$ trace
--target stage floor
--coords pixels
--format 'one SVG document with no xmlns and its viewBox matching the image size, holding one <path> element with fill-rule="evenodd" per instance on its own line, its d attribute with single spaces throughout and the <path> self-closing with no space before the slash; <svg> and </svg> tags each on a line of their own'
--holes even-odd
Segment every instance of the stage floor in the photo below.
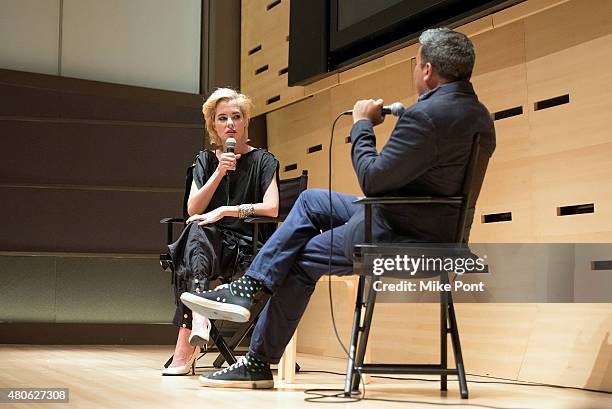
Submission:
<svg viewBox="0 0 612 409">
<path fill-rule="evenodd" d="M 310 372 L 323 370 L 345 373 L 345 360 L 298 354 L 298 362 L 303 370 L 296 375 L 296 383 L 291 385 L 277 385 L 276 390 L 261 390 L 215 389 L 200 387 L 196 376 L 182 377 L 162 377 L 159 370 L 172 351 L 169 346 L 56 346 L 0 345 L 0 388 L 70 388 L 70 403 L 24 403 L 14 404 L 0 403 L 0 408 L 178 408 L 252 409 L 277 407 L 290 408 L 305 408 L 322 407 L 319 403 L 305 402 L 305 390 L 311 388 L 343 388 L 344 376 L 326 373 Z M 449 381 L 449 392 L 439 392 L 439 383 L 414 380 L 393 380 L 374 378 L 366 386 L 366 399 L 377 399 L 341 404 L 342 408 L 430 408 L 441 405 L 468 407 L 529 408 L 612 409 L 612 395 L 571 389 L 472 382 L 495 382 L 490 378 L 469 377 L 470 400 L 460 400 L 456 381 Z M 210 373 L 213 354 L 200 359 L 196 374 Z M 399 400 L 405 403 L 386 402 L 381 400 Z M 411 378 L 427 378 L 422 375 Z"/>
</svg>

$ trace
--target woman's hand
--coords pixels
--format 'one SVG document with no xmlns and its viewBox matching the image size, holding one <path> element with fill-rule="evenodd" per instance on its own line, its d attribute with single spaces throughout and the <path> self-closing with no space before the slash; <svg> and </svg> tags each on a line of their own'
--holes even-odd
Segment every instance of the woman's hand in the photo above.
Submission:
<svg viewBox="0 0 612 409">
<path fill-rule="evenodd" d="M 236 162 L 241 156 L 241 154 L 236 154 L 227 152 L 221 154 L 219 159 L 219 163 L 217 169 L 218 172 L 223 176 L 229 171 L 234 171 L 236 168 Z"/>
<path fill-rule="evenodd" d="M 199 221 L 198 225 L 200 226 L 208 224 L 214 223 L 226 216 L 226 206 L 222 206 L 204 214 L 196 214 L 192 216 L 187 220 L 187 224 Z"/>
</svg>

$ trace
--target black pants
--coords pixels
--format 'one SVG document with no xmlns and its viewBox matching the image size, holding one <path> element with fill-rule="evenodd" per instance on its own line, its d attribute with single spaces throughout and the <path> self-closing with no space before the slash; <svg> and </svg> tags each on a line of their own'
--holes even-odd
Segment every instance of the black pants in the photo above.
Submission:
<svg viewBox="0 0 612 409">
<path fill-rule="evenodd" d="M 177 306 L 172 323 L 180 327 L 191 328 L 192 316 L 191 310 L 183 305 L 179 296 L 184 292 L 190 292 L 197 293 L 208 290 L 211 282 L 219 278 L 225 281 L 229 281 L 235 276 L 243 273 L 250 258 L 249 251 L 251 244 L 244 238 L 231 231 L 219 227 L 213 224 L 201 226 L 194 223 L 186 227 L 177 241 L 167 247 L 173 261 L 175 302 Z"/>
</svg>

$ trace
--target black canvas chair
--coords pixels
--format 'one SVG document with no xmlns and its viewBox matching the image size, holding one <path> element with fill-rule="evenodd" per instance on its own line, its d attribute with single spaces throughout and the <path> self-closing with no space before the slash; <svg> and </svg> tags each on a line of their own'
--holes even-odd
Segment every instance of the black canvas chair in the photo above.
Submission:
<svg viewBox="0 0 612 409">
<path fill-rule="evenodd" d="M 469 230 L 475 209 L 475 205 L 482 185 L 489 158 L 488 155 L 479 155 L 480 147 L 480 137 L 476 134 L 472 147 L 471 154 L 464 179 L 461 195 L 450 197 L 381 197 L 364 198 L 354 202 L 365 206 L 365 243 L 354 247 L 354 269 L 361 274 L 359 278 L 346 379 L 344 392 L 347 397 L 359 389 L 359 377 L 357 372 L 364 374 L 428 374 L 440 375 L 441 390 L 447 390 L 447 375 L 458 375 L 461 398 L 468 399 L 468 391 L 458 329 L 451 292 L 440 291 L 440 364 L 380 364 L 364 363 L 365 352 L 372 323 L 373 314 L 377 293 L 374 289 L 374 283 L 381 279 L 368 270 L 367 260 L 376 257 L 393 257 L 398 254 L 417 258 L 423 254 L 424 243 L 372 243 L 372 205 L 398 205 L 449 204 L 459 205 L 460 211 L 454 237 L 455 244 L 450 251 L 448 245 L 427 245 L 426 249 L 430 253 L 448 254 L 452 250 L 457 256 L 474 257 L 467 246 L 467 238 L 465 232 Z M 447 347 L 449 334 L 451 339 L 455 361 L 455 368 L 449 368 L 447 362 Z M 449 283 L 448 272 L 442 271 L 433 275 L 440 275 L 440 283 Z M 367 296 L 364 300 L 367 275 L 372 277 Z M 402 276 L 402 278 L 422 278 L 427 275 L 417 275 L 413 277 Z M 362 308 L 365 308 L 362 325 Z"/>
<path fill-rule="evenodd" d="M 215 346 L 203 352 L 220 352 L 213 364 L 216 368 L 220 368 L 226 360 L 230 365 L 237 361 L 235 354 L 237 348 L 248 335 L 255 325 L 266 300 L 263 299 L 256 303 L 251 311 L 251 317 L 248 322 L 241 324 L 237 327 L 233 326 L 233 332 L 229 341 L 224 338 L 214 320 L 211 320 L 210 339 Z M 259 237 L 259 232 L 262 225 L 271 223 L 277 225 L 285 219 L 301 192 L 307 189 L 308 173 L 305 169 L 300 176 L 288 179 L 280 180 L 279 187 L 280 204 L 278 217 L 252 217 L 244 220 L 253 225 L 253 238 Z M 188 168 L 185 183 L 185 191 L 183 203 L 183 218 L 165 218 L 159 221 L 167 226 L 167 243 L 171 244 L 174 240 L 174 225 L 184 226 L 188 217 L 187 204 L 193 179 L 194 164 Z M 175 278 L 173 262 L 167 253 L 162 253 L 159 258 L 163 270 L 171 272 L 173 285 Z M 258 252 L 258 240 L 253 239 L 253 256 Z M 171 362 L 173 357 L 168 360 L 167 365 Z"/>
</svg>

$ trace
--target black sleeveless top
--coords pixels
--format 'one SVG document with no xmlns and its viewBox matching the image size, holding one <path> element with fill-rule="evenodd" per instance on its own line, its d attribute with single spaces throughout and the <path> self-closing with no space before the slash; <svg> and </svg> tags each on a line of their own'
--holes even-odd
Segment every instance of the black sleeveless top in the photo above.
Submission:
<svg viewBox="0 0 612 409">
<path fill-rule="evenodd" d="M 205 211 L 208 212 L 225 205 L 233 205 L 261 203 L 265 193 L 274 177 L 278 177 L 279 162 L 271 153 L 263 149 L 255 149 L 242 155 L 236 165 L 236 170 L 225 175 L 214 193 Z M 193 174 L 193 180 L 199 190 L 215 171 L 219 162 L 214 152 L 207 150 L 200 152 L 196 158 Z M 214 224 L 223 229 L 231 230 L 241 236 L 248 237 L 252 235 L 253 226 L 236 217 L 225 217 Z M 268 236 L 270 232 L 262 231 L 262 236 Z M 267 238 L 260 236 L 261 240 Z"/>
</svg>

